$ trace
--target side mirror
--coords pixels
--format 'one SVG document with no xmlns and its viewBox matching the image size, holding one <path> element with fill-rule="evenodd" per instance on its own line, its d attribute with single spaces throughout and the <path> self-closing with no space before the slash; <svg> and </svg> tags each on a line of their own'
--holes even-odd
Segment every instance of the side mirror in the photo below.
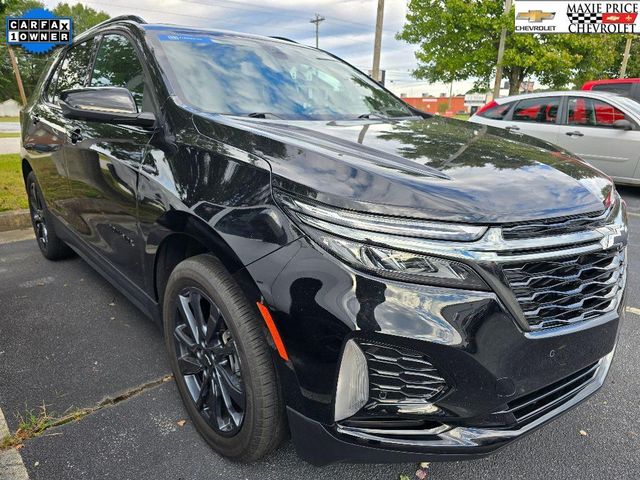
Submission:
<svg viewBox="0 0 640 480">
<path fill-rule="evenodd" d="M 628 120 L 624 119 L 614 121 L 612 125 L 614 129 L 618 129 L 628 131 L 633 130 L 634 128 L 633 124 Z"/>
<path fill-rule="evenodd" d="M 71 119 L 140 126 L 149 128 L 155 125 L 155 116 L 150 112 L 138 113 L 135 101 L 128 89 L 119 87 L 88 87 L 90 88 L 75 89 L 63 91 L 60 95 L 60 104 L 64 116 Z"/>
</svg>

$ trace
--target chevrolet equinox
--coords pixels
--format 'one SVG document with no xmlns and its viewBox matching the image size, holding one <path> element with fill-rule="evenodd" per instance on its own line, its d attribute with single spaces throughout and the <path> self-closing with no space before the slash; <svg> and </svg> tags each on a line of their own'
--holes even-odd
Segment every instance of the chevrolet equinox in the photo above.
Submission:
<svg viewBox="0 0 640 480">
<path fill-rule="evenodd" d="M 253 461 L 275 449 L 290 431 L 300 457 L 314 464 L 464 459 L 485 455 L 543 425 L 587 398 L 602 386 L 611 363 L 624 306 L 627 232 L 625 206 L 609 178 L 569 153 L 546 142 L 485 126 L 425 114 L 412 108 L 359 71 L 329 53 L 284 39 L 146 23 L 130 16 L 111 19 L 82 34 L 55 55 L 21 116 L 23 172 L 37 244 L 46 259 L 57 260 L 78 253 L 162 328 L 176 385 L 195 427 L 216 452 L 233 459 Z"/>
</svg>

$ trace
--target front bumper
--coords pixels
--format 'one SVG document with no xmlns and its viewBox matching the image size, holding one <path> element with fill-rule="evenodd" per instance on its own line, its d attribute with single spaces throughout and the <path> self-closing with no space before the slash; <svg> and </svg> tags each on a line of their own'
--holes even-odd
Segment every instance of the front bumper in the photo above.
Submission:
<svg viewBox="0 0 640 480">
<path fill-rule="evenodd" d="M 451 461 L 480 458 L 499 449 L 533 431 L 574 407 L 589 397 L 602 387 L 610 367 L 614 353 L 613 351 L 598 361 L 593 376 L 578 387 L 561 402 L 541 415 L 523 425 L 510 428 L 481 428 L 465 426 L 454 426 L 442 432 L 411 438 L 368 433 L 365 429 L 346 428 L 340 426 L 328 427 L 303 415 L 292 409 L 288 409 L 289 423 L 297 452 L 301 458 L 315 465 L 322 465 L 338 462 L 365 463 L 385 463 L 423 461 Z"/>
</svg>

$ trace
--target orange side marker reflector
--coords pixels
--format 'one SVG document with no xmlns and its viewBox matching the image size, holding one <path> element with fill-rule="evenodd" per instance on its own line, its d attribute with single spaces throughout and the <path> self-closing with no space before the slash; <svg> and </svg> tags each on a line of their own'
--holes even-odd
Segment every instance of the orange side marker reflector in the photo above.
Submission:
<svg viewBox="0 0 640 480">
<path fill-rule="evenodd" d="M 289 361 L 289 358 L 279 333 L 274 322 L 272 317 L 269 311 L 266 306 L 259 302 L 257 302 L 258 308 L 267 326 L 275 345 L 280 357 L 286 361 Z"/>
</svg>

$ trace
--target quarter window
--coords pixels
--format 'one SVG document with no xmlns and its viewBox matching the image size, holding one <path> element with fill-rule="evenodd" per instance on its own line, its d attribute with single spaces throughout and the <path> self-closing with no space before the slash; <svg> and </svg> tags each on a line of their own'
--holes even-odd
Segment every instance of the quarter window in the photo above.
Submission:
<svg viewBox="0 0 640 480">
<path fill-rule="evenodd" d="M 498 104 L 483 111 L 478 114 L 479 116 L 490 119 L 497 120 L 503 120 L 504 118 L 511 108 L 514 102 L 510 102 L 505 104 Z"/>
<path fill-rule="evenodd" d="M 127 88 L 134 97 L 138 111 L 143 111 L 144 83 L 143 69 L 135 51 L 130 42 L 123 35 L 110 34 L 103 37 L 95 60 L 90 86 L 95 87 L 101 87 L 110 86 Z"/>
<path fill-rule="evenodd" d="M 624 113 L 606 102 L 589 98 L 579 97 L 570 97 L 568 101 L 568 124 L 573 125 L 603 127 L 611 127 L 614 122 L 618 120 L 622 120 L 626 118 Z"/>
<path fill-rule="evenodd" d="M 60 63 L 53 76 L 48 87 L 48 100 L 55 103 L 59 100 L 60 93 L 66 90 L 81 88 L 85 87 L 87 83 L 88 71 L 90 67 L 94 44 L 92 39 L 72 47 L 65 55 L 64 59 Z"/>
<path fill-rule="evenodd" d="M 512 120 L 522 122 L 526 122 L 545 123 L 549 124 L 556 123 L 559 108 L 560 98 L 556 97 L 545 97 L 541 98 L 535 98 L 523 100 L 518 103 L 513 111 Z"/>
</svg>

